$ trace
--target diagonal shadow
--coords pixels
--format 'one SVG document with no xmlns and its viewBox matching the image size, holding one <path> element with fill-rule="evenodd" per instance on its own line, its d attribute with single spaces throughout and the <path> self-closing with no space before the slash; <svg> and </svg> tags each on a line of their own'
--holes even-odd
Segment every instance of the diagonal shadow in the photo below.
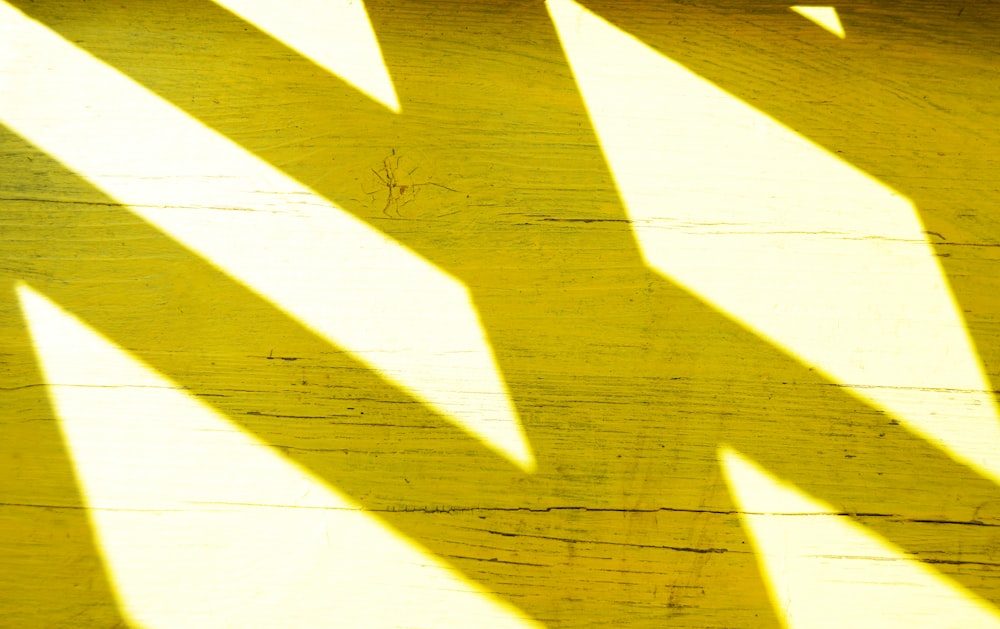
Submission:
<svg viewBox="0 0 1000 629">
<path fill-rule="evenodd" d="M 565 556 L 570 538 L 582 546 L 617 546 L 618 574 L 631 565 L 661 565 L 662 577 L 709 571 L 716 596 L 745 611 L 750 591 L 717 591 L 724 581 L 745 588 L 754 571 L 753 561 L 723 524 L 734 517 L 715 467 L 713 443 L 727 441 L 772 463 L 775 458 L 753 443 L 796 438 L 804 456 L 781 461 L 782 471 L 819 495 L 835 496 L 883 533 L 897 525 L 896 540 L 946 556 L 949 544 L 967 550 L 985 544 L 981 535 L 931 536 L 907 519 L 926 517 L 959 497 L 975 505 L 991 499 L 996 489 L 814 376 L 677 290 L 649 302 L 672 314 L 667 324 L 670 337 L 611 365 L 612 375 L 589 374 L 582 381 L 547 383 L 520 404 L 535 411 L 529 429 L 542 461 L 538 476 L 524 477 L 472 440 L 255 296 L 51 162 L 49 181 L 27 185 L 79 199 L 83 205 L 7 200 L 7 215 L 34 218 L 9 231 L 8 259 L 22 262 L 18 272 L 48 294 L 266 440 L 283 453 L 362 501 L 367 507 L 476 578 L 547 621 L 562 620 L 549 598 L 604 622 L 625 614 L 639 623 L 641 598 L 628 591 L 608 590 L 600 566 L 608 556 L 576 558 L 571 574 L 563 563 L 513 567 L 497 575 L 493 559 L 498 553 L 524 558 L 525 539 L 543 540 L 533 553 L 542 558 Z M 776 381 L 727 378 L 732 399 L 719 399 L 719 365 L 731 362 L 730 351 Z M 696 583 L 671 584 L 685 595 L 673 595 L 675 608 L 648 610 L 655 617 L 693 604 L 705 612 L 713 588 Z M 668 391 L 657 391 L 658 360 L 641 361 L 643 352 L 669 359 Z M 730 342 L 714 355 L 691 345 L 712 336 Z M 630 383 L 649 391 L 635 400 L 607 397 Z M 580 591 L 581 571 L 589 569 L 602 592 Z M 865 431 L 882 431 L 886 445 L 872 448 Z M 559 597 L 587 596 L 600 613 Z M 569 340 L 560 342 L 578 358 L 591 350 Z M 865 500 L 873 488 L 889 485 L 890 496 Z M 625 447 L 597 457 L 612 437 Z M 267 360 L 276 338 L 280 355 L 297 361 Z M 526 588 L 541 600 L 525 606 Z M 45 155 L 31 151 L 33 163 L 45 162 Z M 858 459 L 844 461 L 843 451 L 857 452 Z M 644 576 L 627 585 L 637 588 L 649 579 Z M 978 534 L 983 527 L 954 527 Z M 912 461 L 923 461 L 917 477 Z"/>
<path fill-rule="evenodd" d="M 50 180 L 31 186 L 97 205 L 7 201 L 7 214 L 25 219 L 4 246 L 39 288 L 123 345 L 474 578 L 542 621 L 555 625 L 662 624 L 703 627 L 707 613 L 720 626 L 777 626 L 715 463 L 716 444 L 730 443 L 810 492 L 841 507 L 912 553 L 946 561 L 935 566 L 994 603 L 993 566 L 970 564 L 963 556 L 990 554 L 994 537 L 989 527 L 925 522 L 988 520 L 980 507 L 996 503 L 997 488 L 644 267 L 542 6 L 469 7 L 407 6 L 371 11 L 403 103 L 405 119 L 397 122 L 291 52 L 211 5 L 192 2 L 176 13 L 152 6 L 117 14 L 109 3 L 88 17 L 68 12 L 41 18 L 163 96 L 456 274 L 470 286 L 539 460 L 539 474 L 523 477 L 423 407 L 130 214 L 13 136 L 3 142 L 42 162 Z M 391 147 L 419 155 L 460 197 L 426 195 L 408 206 L 406 217 L 388 218 L 363 190 L 365 174 Z M 90 38 L 86 29 L 118 25 L 129 46 L 114 37 Z M 254 59 L 245 67 L 205 63 L 227 47 L 231 58 Z M 299 113 L 306 128 L 284 127 L 285 116 Z M 266 360 L 270 349 L 297 361 Z M 276 93 L 302 100 L 273 104 Z M 776 450 L 776 442 L 795 442 L 797 449 Z M 184 36 L 209 48 L 184 48 Z M 156 54 L 173 69 L 156 68 Z"/>
<path fill-rule="evenodd" d="M 670 566 L 663 579 L 689 561 L 691 575 L 707 557 L 731 552 L 738 556 L 708 570 L 732 578 L 744 572 L 750 584 L 757 578 L 754 558 L 742 549 L 739 528 L 729 529 L 738 539 L 700 539 L 693 548 L 687 533 L 702 528 L 701 519 L 733 519 L 731 507 L 714 514 L 707 508 L 673 511 L 623 505 L 619 474 L 591 456 L 604 439 L 593 427 L 606 421 L 608 400 L 592 396 L 576 401 L 555 389 L 523 404 L 544 409 L 529 426 L 542 460 L 537 475 L 526 476 L 373 373 L 154 229 L 15 136 L 7 136 L 4 143 L 48 170 L 44 181 L 25 182 L 26 190 L 50 190 L 74 203 L 8 198 L 4 204 L 8 223 L 5 259 L 17 261 L 15 272 L 98 329 L 263 438 L 287 456 L 361 501 L 367 508 L 489 588 L 503 594 L 537 618 L 557 625 L 575 617 L 602 623 L 660 619 L 683 611 L 704 587 L 696 583 L 664 583 L 671 605 L 658 604 L 647 590 L 649 569 L 629 578 L 629 566 Z M 759 588 L 718 591 L 719 602 L 769 613 Z M 667 544 L 659 544 L 652 529 L 637 542 L 622 536 L 618 519 L 629 515 L 631 531 L 679 518 L 681 534 L 668 525 Z M 597 388 L 617 386 L 613 378 L 594 376 Z M 606 532 L 581 536 L 579 530 L 595 526 Z M 277 340 L 277 354 L 296 361 L 268 359 Z M 608 578 L 615 578 L 615 596 L 608 597 Z M 578 441 L 566 441 L 567 431 L 581 434 Z M 580 570 L 593 575 L 581 582 Z"/>
</svg>

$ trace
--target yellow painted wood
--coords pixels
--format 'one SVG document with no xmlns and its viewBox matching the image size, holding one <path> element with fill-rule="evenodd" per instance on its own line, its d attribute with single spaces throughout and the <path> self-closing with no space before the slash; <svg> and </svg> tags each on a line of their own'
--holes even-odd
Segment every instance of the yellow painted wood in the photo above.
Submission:
<svg viewBox="0 0 1000 629">
<path fill-rule="evenodd" d="M 717 447 L 728 444 L 987 602 L 1000 604 L 1000 491 L 994 484 L 645 266 L 543 3 L 366 2 L 402 107 L 397 115 L 211 2 L 16 2 L 12 4 L 225 136 L 433 262 L 467 284 L 537 458 L 538 472 L 526 474 L 357 361 L 145 222 L 10 129 L 0 129 L 0 265 L 4 278 L 0 332 L 0 625 L 15 627 L 123 627 L 13 290 L 14 281 L 26 281 L 141 359 L 503 600 L 550 627 L 777 627 L 779 622 L 719 464 Z M 997 8 L 989 3 L 849 3 L 837 6 L 847 37 L 841 41 L 779 4 L 725 2 L 706 7 L 593 0 L 586 7 L 914 200 L 995 390 L 1000 368 L 1000 221 Z"/>
</svg>

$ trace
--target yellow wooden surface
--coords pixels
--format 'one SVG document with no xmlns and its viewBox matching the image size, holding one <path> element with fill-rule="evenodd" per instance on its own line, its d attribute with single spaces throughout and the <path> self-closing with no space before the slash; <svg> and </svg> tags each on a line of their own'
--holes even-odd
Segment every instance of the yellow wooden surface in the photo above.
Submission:
<svg viewBox="0 0 1000 629">
<path fill-rule="evenodd" d="M 395 114 L 253 26 L 209 1 L 75 2 L 13 0 L 12 6 L 455 277 L 467 286 L 538 464 L 531 474 L 513 465 L 400 388 L 133 213 L 10 127 L 0 128 L 0 266 L 5 280 L 0 326 L 0 625 L 14 627 L 109 627 L 125 625 L 14 293 L 15 282 L 24 282 L 444 562 L 453 570 L 545 627 L 778 627 L 778 618 L 720 465 L 719 447 L 726 444 L 939 573 L 959 592 L 999 605 L 1000 491 L 993 481 L 646 265 L 545 6 L 542 2 L 365 2 L 402 109 Z M 645 3 L 585 1 L 591 11 L 914 201 L 993 390 L 1000 372 L 1000 291 L 998 10 L 992 3 L 838 3 L 848 37 L 840 41 L 782 5 L 764 2 Z M 372 582 L 373 605 L 391 605 Z M 477 627 L 476 618 L 457 618 L 455 626 Z"/>
</svg>

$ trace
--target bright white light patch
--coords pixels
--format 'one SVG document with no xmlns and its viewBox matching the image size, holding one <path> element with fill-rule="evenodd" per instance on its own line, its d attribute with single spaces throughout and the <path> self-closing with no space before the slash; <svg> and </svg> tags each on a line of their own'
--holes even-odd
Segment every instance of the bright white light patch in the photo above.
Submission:
<svg viewBox="0 0 1000 629">
<path fill-rule="evenodd" d="M 18 292 L 36 350 L 93 521 L 98 541 L 121 603 L 131 619 L 146 629 L 241 627 L 363 627 L 367 628 L 466 627 L 471 617 L 477 626 L 518 629 L 535 625 L 516 610 L 492 599 L 486 592 L 453 574 L 446 566 L 277 453 L 201 403 L 30 288 L 20 284 Z"/>
<path fill-rule="evenodd" d="M 775 603 L 791 629 L 911 629 L 915 627 L 975 627 L 979 629 L 1000 628 L 1000 616 L 988 603 L 961 589 L 926 566 L 907 558 L 903 552 L 846 517 L 834 515 L 835 510 L 774 477 L 732 449 L 722 448 L 720 456 L 730 489 L 741 512 L 741 519 L 752 540 Z"/>
<path fill-rule="evenodd" d="M 808 19 L 824 29 L 840 38 L 844 38 L 846 34 L 835 7 L 825 6 L 791 6 L 790 9 Z"/>
<path fill-rule="evenodd" d="M 295 0 L 291 2 L 276 2 L 272 0 L 213 0 L 217 3 L 349 83 L 395 112 L 400 112 L 400 105 L 362 0 Z"/>
<path fill-rule="evenodd" d="M 907 425 L 976 469 L 1000 482 L 1000 425 L 993 396 L 957 306 L 912 205 L 899 194 L 569 0 L 550 0 L 548 5 L 634 227 L 643 254 L 651 266 L 862 397 L 901 418 Z"/>
<path fill-rule="evenodd" d="M 0 2 L 0 40 L 8 43 L 0 55 L 0 74 L 9 78 L 9 91 L 18 97 L 0 99 L 0 120 L 150 222 L 278 305 L 311 329 L 340 346 L 483 441 L 523 469 L 533 470 L 534 459 L 466 287 L 453 277 L 284 174 L 6 4 Z"/>
</svg>

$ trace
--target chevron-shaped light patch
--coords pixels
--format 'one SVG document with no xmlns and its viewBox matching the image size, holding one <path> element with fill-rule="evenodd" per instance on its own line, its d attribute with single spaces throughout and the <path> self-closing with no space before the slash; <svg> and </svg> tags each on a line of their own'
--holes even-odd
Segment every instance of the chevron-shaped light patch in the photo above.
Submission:
<svg viewBox="0 0 1000 629">
<path fill-rule="evenodd" d="M 466 627 L 469 618 L 476 618 L 476 626 L 518 629 L 536 626 L 515 608 L 501 603 L 341 495 L 79 321 L 23 283 L 17 289 L 38 358 L 77 473 L 100 548 L 122 606 L 136 626 L 152 629 L 239 627 Z"/>
<path fill-rule="evenodd" d="M 442 414 L 523 469 L 534 470 L 535 460 L 467 288 L 457 279 L 222 136 L 5 3 L 0 3 L 0 65 L 16 98 L 0 98 L 0 121 L 8 126 L 150 222 Z"/>
<path fill-rule="evenodd" d="M 1000 422 L 989 384 L 947 281 L 912 204 L 900 194 L 569 0 L 549 0 L 548 6 L 630 217 L 646 263 L 862 398 L 902 419 L 907 426 L 1000 483 Z"/>
<path fill-rule="evenodd" d="M 789 8 L 820 27 L 842 39 L 846 36 L 845 31 L 835 7 L 829 6 L 812 6 L 796 5 Z"/>
<path fill-rule="evenodd" d="M 344 80 L 393 111 L 400 112 L 400 104 L 363 2 L 359 0 L 296 0 L 292 2 L 274 2 L 270 0 L 214 0 L 219 4 Z"/>
</svg>

